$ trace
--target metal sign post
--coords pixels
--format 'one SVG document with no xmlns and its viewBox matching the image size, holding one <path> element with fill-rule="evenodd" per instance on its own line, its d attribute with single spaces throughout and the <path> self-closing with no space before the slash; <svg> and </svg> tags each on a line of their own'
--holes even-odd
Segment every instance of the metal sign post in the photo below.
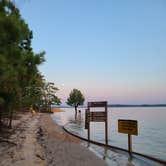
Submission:
<svg viewBox="0 0 166 166">
<path fill-rule="evenodd" d="M 137 123 L 138 124 L 136 120 L 127 120 L 119 119 L 118 122 L 118 131 L 119 133 L 123 133 L 128 134 L 128 150 L 131 157 L 132 154 L 132 135 L 138 135 L 138 127 Z"/>
<path fill-rule="evenodd" d="M 88 109 L 86 109 L 85 114 L 85 129 L 88 129 L 88 140 L 90 140 L 90 122 L 105 122 L 105 142 L 107 146 L 108 144 L 108 126 L 107 122 L 108 124 L 107 119 L 107 103 L 106 101 L 103 101 L 99 102 L 88 102 Z M 90 112 L 90 107 L 105 107 L 105 111 L 103 112 Z"/>
</svg>

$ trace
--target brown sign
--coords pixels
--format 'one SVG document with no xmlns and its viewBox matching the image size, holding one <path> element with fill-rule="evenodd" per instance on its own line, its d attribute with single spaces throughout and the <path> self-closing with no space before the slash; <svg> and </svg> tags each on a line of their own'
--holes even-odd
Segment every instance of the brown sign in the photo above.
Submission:
<svg viewBox="0 0 166 166">
<path fill-rule="evenodd" d="M 90 119 L 88 120 L 95 122 L 101 122 L 106 121 L 106 112 L 90 112 L 89 116 L 90 114 Z"/>
<path fill-rule="evenodd" d="M 105 122 L 105 141 L 107 146 L 108 144 L 108 131 L 107 116 L 107 101 L 100 101 L 98 102 L 88 102 L 88 109 L 86 109 L 85 118 L 85 129 L 89 129 L 87 130 L 88 134 L 87 132 L 88 138 L 89 141 L 90 139 L 90 124 L 91 120 L 93 122 Z M 90 107 L 105 107 L 105 111 L 103 112 L 90 112 Z"/>
<path fill-rule="evenodd" d="M 106 107 L 107 106 L 107 102 L 106 101 L 102 101 L 100 102 L 88 102 L 88 107 Z"/>
<path fill-rule="evenodd" d="M 106 121 L 106 117 L 90 117 L 90 121 L 93 122 L 105 122 Z"/>
<path fill-rule="evenodd" d="M 90 112 L 90 116 L 93 117 L 99 117 L 106 116 L 106 112 Z"/>
<path fill-rule="evenodd" d="M 85 129 L 88 129 L 89 124 L 90 120 L 92 122 L 103 122 L 107 120 L 106 113 L 107 112 L 90 112 L 87 108 L 85 115 Z"/>
<path fill-rule="evenodd" d="M 137 122 L 136 120 L 125 120 L 119 119 L 118 122 L 118 131 L 119 133 L 123 133 L 133 135 L 138 135 L 138 131 Z"/>
</svg>

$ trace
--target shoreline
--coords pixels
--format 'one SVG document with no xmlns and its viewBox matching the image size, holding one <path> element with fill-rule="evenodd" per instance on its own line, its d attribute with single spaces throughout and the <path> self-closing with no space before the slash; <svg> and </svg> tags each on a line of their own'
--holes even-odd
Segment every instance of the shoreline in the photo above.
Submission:
<svg viewBox="0 0 166 166">
<path fill-rule="evenodd" d="M 134 163 L 128 162 L 128 155 L 117 150 L 109 151 L 113 157 L 109 158 L 105 158 L 108 152 L 103 149 L 104 157 L 94 149 L 94 145 L 88 144 L 81 139 L 78 138 L 69 134 L 51 118 L 51 114 L 43 113 L 38 113 L 33 116 L 30 113 L 20 114 L 20 119 L 14 120 L 13 127 L 12 131 L 10 136 L 6 140 L 9 142 L 2 142 L 0 134 L 0 166 L 23 166 L 21 165 L 30 166 L 55 166 L 53 165 L 62 166 L 89 166 L 93 165 L 98 166 L 102 165 L 102 166 L 118 164 L 123 165 L 130 164 L 128 165 L 136 164 L 145 166 L 149 165 L 153 165 L 156 163 L 141 157 L 137 156 L 134 157 Z"/>
<path fill-rule="evenodd" d="M 61 166 L 92 166 L 90 165 L 101 166 L 99 165 L 107 166 L 106 162 L 97 157 L 94 153 L 90 151 L 85 147 L 81 146 L 81 140 L 72 136 L 68 134 L 59 126 L 51 119 L 50 114 L 42 113 L 38 113 L 33 116 L 29 113 L 25 113 L 27 114 L 22 116 L 20 119 L 13 123 L 14 125 L 11 134 L 8 139 L 12 144 L 5 142 L 0 142 L 0 166 L 23 166 L 21 165 L 30 166 L 52 166 L 56 165 Z"/>
<path fill-rule="evenodd" d="M 82 136 L 77 133 L 77 128 L 79 131 L 80 127 L 78 124 L 79 128 L 76 127 L 77 126 L 77 122 L 75 127 L 75 122 L 72 124 L 70 129 L 70 124 L 69 122 L 69 128 L 67 127 L 68 125 L 68 123 L 66 123 L 66 120 L 63 120 L 63 116 L 64 117 L 65 117 L 65 113 L 64 115 L 60 113 L 60 116 L 57 116 L 57 119 L 52 116 L 52 119 L 60 125 L 62 125 L 65 131 L 74 136 L 82 140 L 87 148 L 94 152 L 95 154 L 101 158 L 105 158 L 108 165 L 114 165 L 114 161 L 118 162 L 116 164 L 118 165 L 120 162 L 120 165 L 134 164 L 139 165 L 147 166 L 147 165 L 151 166 L 153 165 L 157 165 L 159 166 L 164 164 L 165 166 L 165 160 L 163 160 L 159 158 L 153 157 L 153 154 L 152 156 L 141 153 L 135 152 L 133 152 L 134 159 L 129 161 L 128 161 L 130 157 L 129 157 L 127 149 L 111 145 L 109 145 L 107 146 L 107 150 L 106 152 L 105 149 L 105 144 L 98 142 L 93 140 L 89 141 L 86 138 L 84 134 Z M 69 116 L 70 118 L 65 118 L 64 119 L 69 119 L 71 120 L 71 117 Z M 61 118 L 62 120 L 58 120 Z M 56 115 L 59 113 L 55 114 Z M 76 128 L 76 133 L 75 131 Z M 113 158 L 111 157 L 114 156 Z M 72 129 L 73 127 L 73 131 Z M 65 124 L 64 122 L 65 121 Z M 156 152 L 157 154 L 157 151 Z M 120 156 L 122 157 L 119 157 Z"/>
<path fill-rule="evenodd" d="M 43 148 L 44 148 L 46 161 L 48 165 L 69 166 L 89 166 L 93 165 L 98 166 L 107 166 L 106 162 L 97 157 L 94 153 L 90 151 L 85 147 L 81 145 L 82 140 L 72 136 L 67 133 L 51 119 L 50 115 L 44 115 L 46 116 L 41 116 L 39 121 L 40 127 L 39 125 L 40 131 L 40 136 L 38 140 Z"/>
</svg>

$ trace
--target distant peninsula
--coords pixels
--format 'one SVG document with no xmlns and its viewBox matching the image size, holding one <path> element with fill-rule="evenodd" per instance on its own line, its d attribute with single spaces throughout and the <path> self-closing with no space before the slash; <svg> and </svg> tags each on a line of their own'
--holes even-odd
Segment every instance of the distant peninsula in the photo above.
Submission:
<svg viewBox="0 0 166 166">
<path fill-rule="evenodd" d="M 166 104 L 108 104 L 108 107 L 166 107 Z M 63 105 L 52 105 L 52 107 L 57 108 L 71 108 L 71 106 Z M 84 105 L 83 106 L 79 106 L 79 108 L 85 108 L 88 106 Z"/>
<path fill-rule="evenodd" d="M 133 104 L 109 104 L 108 107 L 166 107 L 166 104 L 141 104 L 137 105 Z"/>
</svg>

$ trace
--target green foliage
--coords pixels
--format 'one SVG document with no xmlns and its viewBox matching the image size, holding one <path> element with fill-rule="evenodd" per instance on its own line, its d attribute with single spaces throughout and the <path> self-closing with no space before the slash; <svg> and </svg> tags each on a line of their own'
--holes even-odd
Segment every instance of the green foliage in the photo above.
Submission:
<svg viewBox="0 0 166 166">
<path fill-rule="evenodd" d="M 80 90 L 76 89 L 73 89 L 70 93 L 68 99 L 67 100 L 67 104 L 76 108 L 75 109 L 77 112 L 77 108 L 79 105 L 83 105 L 84 103 L 85 98 L 84 97 Z"/>
<path fill-rule="evenodd" d="M 47 111 L 51 111 L 51 105 L 60 105 L 61 103 L 60 99 L 55 95 L 58 90 L 59 90 L 55 85 L 55 84 L 51 82 L 47 82 L 43 87 L 42 92 L 42 107 Z"/>
<path fill-rule="evenodd" d="M 5 112 L 3 111 L 8 112 L 10 113 L 17 109 L 18 109 L 19 104 L 18 100 L 19 98 L 18 96 L 19 80 L 18 78 L 21 70 L 21 66 L 20 63 L 22 62 L 23 58 L 23 50 L 19 48 L 19 46 L 27 37 L 30 32 L 28 28 L 27 24 L 25 24 L 19 13 L 18 9 L 10 2 L 6 0 L 2 0 L 1 2 L 0 0 L 0 60 L 1 64 L 0 69 L 0 97 L 3 101 L 2 108 L 0 113 Z M 23 72 L 26 69 L 22 69 Z"/>
<path fill-rule="evenodd" d="M 51 83 L 46 83 L 43 78 L 38 69 L 38 66 L 44 62 L 45 60 L 44 56 L 46 52 L 42 52 L 35 55 L 31 46 L 31 41 L 33 37 L 33 33 L 20 15 L 19 11 L 11 1 L 5 0 L 0 0 L 0 65 L 0 111 L 0 123 L 3 114 L 10 113 L 10 119 L 12 120 L 12 113 L 19 110 L 22 111 L 26 108 L 28 108 L 32 105 L 41 105 L 42 101 L 43 101 L 49 105 L 56 103 L 56 104 L 60 103 L 60 99 L 54 94 L 58 89 Z M 10 123 L 11 126 L 11 120 Z"/>
</svg>

